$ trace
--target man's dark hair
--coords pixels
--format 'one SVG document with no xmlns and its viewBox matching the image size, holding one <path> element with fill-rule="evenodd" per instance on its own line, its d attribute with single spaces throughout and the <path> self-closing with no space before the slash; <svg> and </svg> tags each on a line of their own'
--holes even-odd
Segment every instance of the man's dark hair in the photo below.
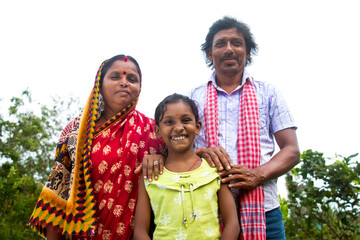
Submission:
<svg viewBox="0 0 360 240">
<path fill-rule="evenodd" d="M 209 67 L 213 67 L 213 62 L 208 59 L 208 53 L 212 47 L 214 37 L 219 31 L 224 30 L 235 28 L 238 32 L 242 34 L 245 40 L 246 49 L 246 53 L 250 56 L 245 65 L 249 65 L 252 61 L 252 55 L 256 55 L 258 49 L 257 45 L 254 40 L 253 36 L 249 28 L 246 24 L 239 21 L 231 17 L 226 16 L 221 19 L 217 20 L 209 29 L 209 31 L 206 37 L 206 42 L 201 45 L 201 49 L 206 57 L 206 62 Z"/>
</svg>

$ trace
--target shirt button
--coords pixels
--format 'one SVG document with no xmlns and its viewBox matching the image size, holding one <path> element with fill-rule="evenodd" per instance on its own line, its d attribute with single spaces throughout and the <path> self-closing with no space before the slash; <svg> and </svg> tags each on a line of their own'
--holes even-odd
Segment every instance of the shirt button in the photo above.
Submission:
<svg viewBox="0 0 360 240">
<path fill-rule="evenodd" d="M 231 120 L 231 117 L 230 116 L 226 119 Z"/>
<path fill-rule="evenodd" d="M 227 141 L 231 141 L 231 138 L 227 138 Z"/>
</svg>

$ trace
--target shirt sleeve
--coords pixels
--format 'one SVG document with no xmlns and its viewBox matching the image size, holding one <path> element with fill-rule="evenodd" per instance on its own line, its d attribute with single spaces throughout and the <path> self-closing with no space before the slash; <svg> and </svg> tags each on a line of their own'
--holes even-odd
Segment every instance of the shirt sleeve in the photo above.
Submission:
<svg viewBox="0 0 360 240">
<path fill-rule="evenodd" d="M 270 109 L 269 107 L 270 125 L 270 130 L 272 133 L 276 133 L 278 131 L 289 128 L 297 129 L 295 122 L 291 113 L 282 95 L 277 89 L 270 85 L 269 93 L 270 95 L 269 99 L 269 103 Z"/>
</svg>

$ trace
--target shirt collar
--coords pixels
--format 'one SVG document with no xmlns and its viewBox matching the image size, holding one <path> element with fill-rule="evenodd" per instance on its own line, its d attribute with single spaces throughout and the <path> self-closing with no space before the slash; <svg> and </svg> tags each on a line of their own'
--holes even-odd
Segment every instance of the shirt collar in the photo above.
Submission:
<svg viewBox="0 0 360 240">
<path fill-rule="evenodd" d="M 245 66 L 243 74 L 242 81 L 241 85 L 237 87 L 234 91 L 238 90 L 238 89 L 242 88 L 242 87 L 245 83 L 248 78 L 250 78 L 251 85 L 252 84 L 254 84 L 253 80 L 249 72 Z M 208 83 L 212 83 L 216 89 L 224 91 L 223 90 L 223 89 L 217 85 L 215 78 L 216 74 L 216 72 L 214 69 L 209 79 Z"/>
</svg>

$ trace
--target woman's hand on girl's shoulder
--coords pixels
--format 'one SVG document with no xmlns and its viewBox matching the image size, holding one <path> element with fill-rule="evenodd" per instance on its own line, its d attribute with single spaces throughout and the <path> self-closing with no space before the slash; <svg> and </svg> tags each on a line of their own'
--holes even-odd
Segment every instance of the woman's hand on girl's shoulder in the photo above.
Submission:
<svg viewBox="0 0 360 240">
<path fill-rule="evenodd" d="M 159 175 L 161 175 L 163 172 L 164 165 L 165 159 L 162 155 L 145 155 L 141 164 L 135 169 L 135 173 L 137 174 L 141 172 L 143 173 L 144 179 L 148 179 L 149 182 L 153 181 L 152 180 L 153 172 L 154 174 L 154 179 L 157 180 Z"/>
</svg>

